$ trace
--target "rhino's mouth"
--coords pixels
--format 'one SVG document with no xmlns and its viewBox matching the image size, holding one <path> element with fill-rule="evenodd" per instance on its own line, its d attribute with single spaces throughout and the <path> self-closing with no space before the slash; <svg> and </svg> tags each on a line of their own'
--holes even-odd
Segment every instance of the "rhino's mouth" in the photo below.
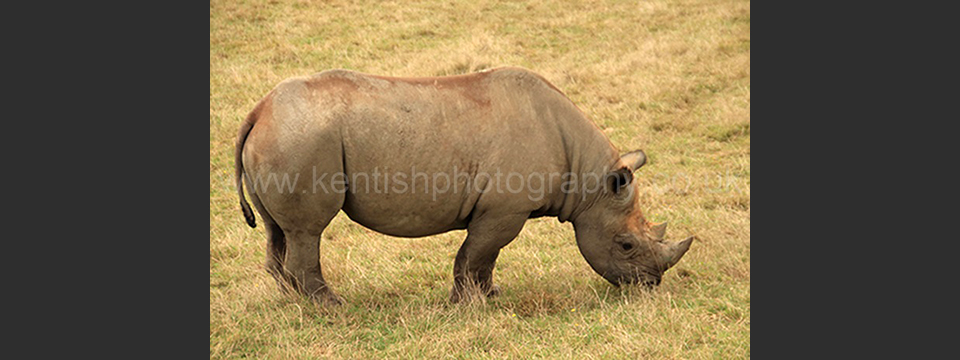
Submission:
<svg viewBox="0 0 960 360">
<path fill-rule="evenodd" d="M 662 276 L 658 274 L 650 274 L 638 269 L 636 272 L 612 273 L 606 273 L 602 275 L 606 280 L 615 286 L 618 287 L 623 284 L 638 284 L 642 285 L 646 288 L 652 288 L 659 285 L 662 279 Z"/>
</svg>

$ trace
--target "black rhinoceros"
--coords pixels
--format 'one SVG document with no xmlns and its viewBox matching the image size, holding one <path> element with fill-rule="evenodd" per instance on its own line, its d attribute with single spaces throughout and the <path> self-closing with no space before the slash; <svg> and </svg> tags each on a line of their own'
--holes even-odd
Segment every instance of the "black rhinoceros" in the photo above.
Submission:
<svg viewBox="0 0 960 360">
<path fill-rule="evenodd" d="M 536 73 L 520 68 L 500 68 L 471 74 L 443 77 L 409 78 L 374 76 L 340 69 L 282 81 L 259 102 L 240 127 L 235 153 L 236 179 L 242 210 L 248 224 L 255 228 L 255 218 L 244 197 L 243 182 L 245 178 L 252 202 L 264 220 L 268 241 L 266 268 L 282 285 L 287 284 L 321 304 L 342 302 L 324 281 L 318 259 L 321 233 L 341 209 L 354 221 L 383 234 L 405 237 L 422 237 L 465 228 L 468 234 L 455 258 L 451 301 L 458 302 L 471 290 L 490 297 L 500 291 L 492 282 L 492 271 L 501 248 L 515 239 L 527 219 L 548 216 L 573 223 L 578 247 L 592 269 L 614 285 L 639 282 L 648 286 L 659 284 L 663 272 L 678 262 L 691 245 L 692 237 L 680 242 L 664 242 L 665 224 L 656 225 L 645 220 L 638 206 L 638 189 L 632 174 L 647 161 L 642 150 L 621 155 L 606 137 L 562 92 Z"/>
</svg>

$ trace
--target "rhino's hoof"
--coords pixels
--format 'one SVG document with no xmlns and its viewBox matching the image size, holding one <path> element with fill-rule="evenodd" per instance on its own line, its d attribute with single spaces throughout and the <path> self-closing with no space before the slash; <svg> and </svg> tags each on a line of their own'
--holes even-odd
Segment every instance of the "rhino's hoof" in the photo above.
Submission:
<svg viewBox="0 0 960 360">
<path fill-rule="evenodd" d="M 492 285 L 485 295 L 488 297 L 494 297 L 500 295 L 501 291 L 501 288 L 497 285 Z"/>
<path fill-rule="evenodd" d="M 462 295 L 461 291 L 458 291 L 455 289 L 451 291 L 451 294 L 449 300 L 452 303 L 458 303 L 461 301 Z"/>
<path fill-rule="evenodd" d="M 484 296 L 488 298 L 498 296 L 501 291 L 500 287 L 497 285 L 491 285 L 487 291 L 483 292 L 476 288 L 459 288 L 454 287 L 451 291 L 450 300 L 451 303 L 458 303 L 462 301 L 473 301 L 480 300 Z"/>
<path fill-rule="evenodd" d="M 479 299 L 481 297 L 480 292 L 476 289 L 457 289 L 455 288 L 451 291 L 450 300 L 451 303 L 469 303 Z"/>
<path fill-rule="evenodd" d="M 338 306 L 343 305 L 343 299 L 339 296 L 331 292 L 320 294 L 312 297 L 313 302 L 319 307 Z"/>
</svg>

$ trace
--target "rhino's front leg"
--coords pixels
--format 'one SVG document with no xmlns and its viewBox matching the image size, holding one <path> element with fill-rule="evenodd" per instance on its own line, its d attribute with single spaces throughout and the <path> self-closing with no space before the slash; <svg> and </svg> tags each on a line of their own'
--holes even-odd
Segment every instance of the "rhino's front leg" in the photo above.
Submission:
<svg viewBox="0 0 960 360">
<path fill-rule="evenodd" d="M 499 294 L 499 287 L 493 284 L 492 277 L 492 272 L 501 248 L 511 242 L 519 233 L 529 216 L 525 214 L 494 215 L 488 213 L 475 218 L 468 226 L 468 235 L 457 253 L 454 265 L 454 283 L 451 293 L 450 301 L 455 303 L 481 296 L 493 296 Z"/>
</svg>

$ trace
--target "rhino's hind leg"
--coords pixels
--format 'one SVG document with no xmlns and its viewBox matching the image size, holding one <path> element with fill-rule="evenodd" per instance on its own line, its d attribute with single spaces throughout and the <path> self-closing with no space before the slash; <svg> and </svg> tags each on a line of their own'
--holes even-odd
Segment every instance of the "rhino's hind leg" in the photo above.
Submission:
<svg viewBox="0 0 960 360">
<path fill-rule="evenodd" d="M 285 238 L 285 249 L 283 264 L 283 273 L 293 287 L 300 293 L 308 297 L 320 306 L 341 304 L 342 300 L 327 284 L 323 276 L 319 259 L 319 247 L 322 233 L 333 218 L 337 215 L 344 200 L 344 194 L 317 192 L 301 192 L 301 196 L 294 203 L 305 203 L 314 205 L 309 207 L 301 206 L 287 206 L 281 216 L 277 218 Z M 334 169 L 327 172 L 339 171 L 339 169 Z"/>
<path fill-rule="evenodd" d="M 284 234 L 281 228 L 276 223 L 266 223 L 267 243 L 265 265 L 266 271 L 273 276 L 281 290 L 285 292 L 288 291 L 291 279 L 285 279 L 283 273 L 283 266 L 286 250 L 286 243 Z"/>
<path fill-rule="evenodd" d="M 287 250 L 284 265 L 284 272 L 291 278 L 293 287 L 319 305 L 338 305 L 342 303 L 342 299 L 332 291 L 324 279 L 319 261 L 319 250 L 320 232 L 295 230 L 285 232 L 287 240 Z"/>
<path fill-rule="evenodd" d="M 253 204 L 260 214 L 263 221 L 267 238 L 266 254 L 264 266 L 266 271 L 274 277 L 281 291 L 286 292 L 289 290 L 292 279 L 284 278 L 283 266 L 286 250 L 286 242 L 284 232 L 265 209 L 256 194 L 252 193 L 250 197 Z"/>
<path fill-rule="evenodd" d="M 501 248 L 505 246 L 518 235 L 528 217 L 527 214 L 496 215 L 479 216 L 468 225 L 468 235 L 457 254 L 454 265 L 454 284 L 451 292 L 450 301 L 454 303 L 483 296 L 494 296 L 500 293 L 500 288 L 492 283 L 492 272 Z"/>
</svg>

